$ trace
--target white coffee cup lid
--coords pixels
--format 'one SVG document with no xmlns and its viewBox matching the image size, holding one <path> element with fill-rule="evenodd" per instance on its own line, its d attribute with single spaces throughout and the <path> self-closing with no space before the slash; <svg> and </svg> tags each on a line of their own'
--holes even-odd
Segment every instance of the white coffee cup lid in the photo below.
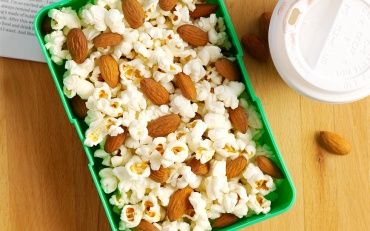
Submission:
<svg viewBox="0 0 370 231">
<path fill-rule="evenodd" d="M 269 45 L 273 61 L 279 73 L 287 84 L 306 96 L 325 102 L 336 103 L 342 103 L 355 101 L 370 95 L 370 0 L 280 0 L 275 9 L 271 20 L 269 32 Z"/>
</svg>

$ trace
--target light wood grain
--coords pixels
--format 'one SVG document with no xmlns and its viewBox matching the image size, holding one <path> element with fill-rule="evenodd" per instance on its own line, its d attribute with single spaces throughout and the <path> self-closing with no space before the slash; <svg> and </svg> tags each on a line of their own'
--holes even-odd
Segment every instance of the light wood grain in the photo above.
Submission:
<svg viewBox="0 0 370 231">
<path fill-rule="evenodd" d="M 110 230 L 107 221 L 88 171 L 86 158 L 74 129 L 67 120 L 48 70 L 45 64 L 1 58 L 0 60 L 0 230 L 33 230 L 37 231 L 64 230 Z M 302 97 L 285 85 L 276 72 L 272 64 L 261 64 L 247 56 L 245 60 L 255 92 L 261 99 L 286 163 L 290 171 L 297 189 L 297 202 L 289 212 L 265 222 L 252 226 L 247 230 L 370 230 L 370 152 L 370 98 L 346 105 L 330 105 L 321 103 Z M 257 19 L 262 12 L 272 10 L 276 1 L 228 0 L 227 4 L 238 35 L 250 32 L 257 32 Z M 342 134 L 353 144 L 353 150 L 349 156 L 339 156 L 331 155 L 320 149 L 314 140 L 314 133 L 319 130 L 332 130 Z"/>
</svg>

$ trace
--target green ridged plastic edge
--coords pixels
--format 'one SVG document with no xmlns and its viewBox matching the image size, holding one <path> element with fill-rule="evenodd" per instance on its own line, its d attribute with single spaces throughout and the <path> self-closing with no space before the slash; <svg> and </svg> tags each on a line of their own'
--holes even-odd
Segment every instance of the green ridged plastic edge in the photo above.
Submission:
<svg viewBox="0 0 370 231">
<path fill-rule="evenodd" d="M 218 16 L 223 16 L 228 34 L 233 46 L 231 50 L 233 56 L 235 56 L 244 78 L 244 82 L 246 86 L 246 93 L 249 101 L 253 103 L 260 115 L 262 120 L 264 133 L 257 141 L 258 145 L 266 144 L 270 146 L 274 154 L 274 159 L 276 163 L 281 169 L 284 174 L 285 178 L 277 183 L 277 190 L 268 196 L 272 201 L 271 211 L 267 215 L 262 214 L 240 219 L 233 225 L 224 228 L 214 229 L 221 231 L 229 230 L 234 231 L 249 226 L 276 216 L 286 211 L 291 208 L 295 201 L 296 193 L 292 180 L 284 163 L 281 153 L 278 148 L 260 101 L 254 93 L 243 60 L 243 52 L 233 25 L 223 0 L 208 0 L 219 5 Z M 100 184 L 99 171 L 102 167 L 101 163 L 101 159 L 94 158 L 93 154 L 97 147 L 91 148 L 84 145 L 84 131 L 88 128 L 83 120 L 77 119 L 74 115 L 68 100 L 63 93 L 63 83 L 64 65 L 57 65 L 51 61 L 50 55 L 44 45 L 44 35 L 42 31 L 42 22 L 50 9 L 57 9 L 63 7 L 71 7 L 76 10 L 90 2 L 95 2 L 91 0 L 66 0 L 45 7 L 38 12 L 35 18 L 34 27 L 38 41 L 41 47 L 42 52 L 48 65 L 64 108 L 70 121 L 75 127 L 78 135 L 81 141 L 89 162 L 88 167 L 105 211 L 112 230 L 118 231 L 119 219 L 119 215 L 112 211 L 113 207 L 109 203 L 110 196 L 104 193 Z"/>
</svg>

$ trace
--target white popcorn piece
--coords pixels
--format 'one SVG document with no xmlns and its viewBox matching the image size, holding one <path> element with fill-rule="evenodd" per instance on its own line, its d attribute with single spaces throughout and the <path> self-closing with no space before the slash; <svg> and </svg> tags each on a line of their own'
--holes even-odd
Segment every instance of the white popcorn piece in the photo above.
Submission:
<svg viewBox="0 0 370 231">
<path fill-rule="evenodd" d="M 133 120 L 129 126 L 129 131 L 131 138 L 138 141 L 145 140 L 148 136 L 147 122 L 142 120 Z"/>
<path fill-rule="evenodd" d="M 207 32 L 213 29 L 213 31 L 217 23 L 217 18 L 215 14 L 211 14 L 210 16 L 206 18 L 207 17 L 202 17 L 195 23 L 198 27 Z"/>
<path fill-rule="evenodd" d="M 162 163 L 162 156 L 164 153 L 165 148 L 166 150 L 166 138 L 164 137 L 158 137 L 153 140 L 153 143 L 151 151 L 149 158 L 151 169 L 155 170 L 159 170 L 160 167 Z"/>
<path fill-rule="evenodd" d="M 156 197 L 155 197 L 151 195 L 149 196 L 144 197 L 141 203 L 141 207 L 143 212 L 144 212 L 143 219 L 144 219 L 152 223 L 154 222 L 158 222 L 161 218 L 161 208 Z"/>
<path fill-rule="evenodd" d="M 253 106 L 249 106 L 247 110 L 248 120 L 248 126 L 249 126 L 256 129 L 262 129 L 263 127 L 263 125 L 259 114 L 258 114 Z"/>
<path fill-rule="evenodd" d="M 181 67 L 177 64 L 173 63 L 174 56 L 173 55 L 169 47 L 165 46 L 160 46 L 162 47 L 156 47 L 151 54 L 150 59 L 154 64 L 158 64 L 158 68 L 159 68 L 163 71 L 170 74 L 176 74 L 182 71 Z"/>
<path fill-rule="evenodd" d="M 187 187 L 185 186 L 189 186 L 192 188 L 198 188 L 201 182 L 201 177 L 198 176 L 191 171 L 191 167 L 190 166 L 182 165 L 176 165 L 180 167 L 176 167 L 172 172 L 169 181 L 173 187 L 175 187 L 181 189 Z"/>
<path fill-rule="evenodd" d="M 126 203 L 127 205 L 128 200 L 126 194 L 121 195 L 115 194 L 116 195 L 111 195 L 113 196 L 109 199 L 109 203 L 112 205 L 116 206 L 120 209 L 122 209 L 123 208 Z"/>
<path fill-rule="evenodd" d="M 82 30 L 86 38 L 89 42 L 89 47 L 87 48 L 91 49 L 94 46 L 92 42 L 93 39 L 98 36 L 101 32 L 97 30 L 92 26 L 88 26 L 82 29 Z M 96 52 L 99 53 L 101 52 Z"/>
<path fill-rule="evenodd" d="M 164 186 L 166 187 L 159 187 L 154 194 L 155 195 L 157 196 L 159 201 L 162 206 L 168 206 L 169 200 L 171 195 L 172 195 L 175 190 L 176 189 L 168 185 Z"/>
<path fill-rule="evenodd" d="M 200 193 L 196 192 L 192 192 L 190 196 L 189 197 L 189 201 L 194 209 L 195 213 L 193 217 L 191 218 L 194 222 L 195 220 L 195 225 L 192 230 L 212 230 L 212 228 L 208 219 L 207 213 L 206 210 L 206 201 Z"/>
<path fill-rule="evenodd" d="M 196 83 L 195 84 L 196 91 L 197 93 L 197 98 L 195 98 L 199 101 L 204 101 L 208 98 L 211 93 L 211 85 L 207 80 L 203 80 Z"/>
<path fill-rule="evenodd" d="M 133 156 L 126 164 L 125 167 L 129 176 L 133 179 L 137 179 L 142 178 L 149 177 L 150 173 L 150 169 L 149 165 L 145 162 L 141 160 L 141 158 L 137 156 Z"/>
<path fill-rule="evenodd" d="M 89 127 L 86 132 L 85 136 L 86 136 L 84 143 L 86 146 L 91 147 L 96 145 L 102 142 L 104 138 L 108 133 L 104 119 L 100 119 L 102 120 L 93 121 L 95 122 L 90 123 Z"/>
<path fill-rule="evenodd" d="M 65 43 L 66 39 L 62 31 L 54 31 L 51 33 L 46 35 L 45 38 L 45 46 L 49 51 L 50 52 L 52 61 L 60 66 L 65 58 L 66 60 L 69 55 L 69 54 L 68 50 L 63 50 L 63 44 Z"/>
<path fill-rule="evenodd" d="M 235 207 L 238 202 L 238 195 L 236 193 L 232 192 L 229 193 L 224 195 L 223 199 L 222 204 L 226 213 L 232 213 Z"/>
<path fill-rule="evenodd" d="M 199 58 L 204 66 L 208 65 L 210 62 L 214 62 L 218 59 L 222 57 L 221 48 L 217 46 L 211 45 L 206 45 L 206 46 L 199 48 L 197 54 Z"/>
<path fill-rule="evenodd" d="M 225 115 L 221 114 L 214 113 L 210 112 L 211 113 L 207 113 L 204 117 L 204 120 L 207 125 L 208 128 L 211 129 L 219 129 L 217 128 L 223 129 L 227 129 L 227 130 L 231 129 L 231 124 L 229 120 Z"/>
<path fill-rule="evenodd" d="M 133 43 L 137 41 L 139 37 L 139 33 L 138 30 L 130 29 L 125 28 L 123 35 L 124 39 L 120 44 L 114 47 L 114 51 L 113 54 L 116 58 L 120 58 L 123 55 L 128 56 L 133 49 Z"/>
<path fill-rule="evenodd" d="M 210 206 L 209 206 L 207 211 L 207 215 L 209 219 L 215 219 L 221 216 L 221 214 L 225 213 L 225 211 L 222 205 L 221 205 L 217 203 L 215 204 L 212 202 Z"/>
<path fill-rule="evenodd" d="M 166 148 L 162 156 L 162 160 L 161 162 L 164 167 L 168 167 L 172 165 L 174 163 L 180 163 L 186 160 L 189 154 L 189 150 L 188 147 L 185 142 L 178 141 L 174 141 L 167 144 Z"/>
<path fill-rule="evenodd" d="M 190 11 L 194 11 L 196 7 L 195 2 L 197 1 L 191 0 L 182 0 L 182 1 Z"/>
<path fill-rule="evenodd" d="M 189 9 L 188 8 L 183 6 L 179 4 L 177 4 L 173 12 L 173 15 L 170 16 L 172 23 L 174 26 L 178 26 L 186 23 L 190 23 Z"/>
<path fill-rule="evenodd" d="M 105 21 L 106 25 L 110 28 L 111 32 L 116 33 L 123 34 L 125 30 L 125 26 L 123 22 L 124 15 L 118 10 L 116 9 L 111 9 L 106 13 L 105 17 Z"/>
<path fill-rule="evenodd" d="M 183 68 L 183 72 L 191 77 L 192 80 L 196 83 L 202 79 L 206 74 L 206 70 L 204 68 L 202 64 L 202 61 L 198 58 L 196 58 L 189 61 L 189 62 L 185 64 Z"/>
<path fill-rule="evenodd" d="M 177 94 L 173 96 L 171 96 L 171 100 L 170 104 L 171 108 L 170 109 L 173 113 L 180 114 L 183 118 L 184 121 L 188 121 L 192 118 L 195 117 L 198 106 L 196 103 L 190 103 L 192 102 L 183 96 L 184 95 Z"/>
<path fill-rule="evenodd" d="M 210 176 L 205 178 L 206 191 L 208 199 L 211 200 L 217 200 L 222 201 L 223 195 L 224 193 L 228 193 L 229 191 L 226 174 L 226 162 L 224 161 L 219 161 L 215 160 L 211 162 L 211 167 Z"/>
<path fill-rule="evenodd" d="M 261 213 L 265 214 L 269 212 L 271 208 L 271 201 L 268 200 L 263 197 L 262 195 L 258 194 L 250 194 L 248 198 L 248 200 L 247 204 L 250 210 L 251 209 L 257 215 Z"/>
<path fill-rule="evenodd" d="M 221 84 L 223 79 L 221 75 L 216 71 L 215 67 L 213 67 L 207 66 L 206 73 L 207 79 L 210 80 L 212 87 L 216 87 L 216 86 Z"/>
<path fill-rule="evenodd" d="M 125 105 L 130 109 L 135 111 L 139 111 L 145 109 L 146 109 L 147 105 L 146 100 L 143 94 L 134 86 L 130 86 L 124 91 L 120 94 L 120 98 L 123 105 Z"/>
<path fill-rule="evenodd" d="M 100 181 L 103 191 L 108 194 L 113 192 L 116 190 L 118 182 L 116 177 L 115 177 L 113 173 L 112 168 L 105 168 L 101 170 L 100 169 L 99 175 L 101 179 Z"/>
<path fill-rule="evenodd" d="M 211 160 L 215 153 L 215 150 L 213 146 L 213 142 L 208 139 L 207 139 L 199 141 L 199 146 L 198 146 L 195 151 L 195 158 L 197 159 L 203 164 Z"/>
<path fill-rule="evenodd" d="M 143 212 L 140 205 L 125 205 L 122 210 L 121 215 L 120 217 L 122 221 L 124 221 L 127 228 L 132 228 L 137 226 L 140 222 L 143 216 Z"/>
<path fill-rule="evenodd" d="M 174 79 L 174 75 L 169 73 L 159 71 L 155 71 L 153 74 L 153 78 L 158 82 L 165 83 L 167 83 L 173 80 Z"/>
<path fill-rule="evenodd" d="M 62 10 L 52 9 L 49 11 L 48 16 L 52 19 L 51 24 L 52 29 L 57 30 L 61 30 L 66 27 L 70 29 L 75 28 L 80 28 L 81 24 L 77 14 L 71 7 L 68 7 L 64 8 L 60 9 Z"/>
<path fill-rule="evenodd" d="M 222 148 L 217 147 L 216 150 L 217 153 L 222 156 L 226 158 L 230 157 L 230 158 L 234 159 L 238 157 L 240 154 L 239 147 L 237 143 L 233 134 L 229 133 L 227 133 L 223 140 L 224 144 Z"/>
<path fill-rule="evenodd" d="M 276 189 L 276 187 L 271 176 L 265 175 L 263 173 L 257 166 L 252 163 L 249 163 L 247 167 L 243 174 L 243 176 L 251 187 L 252 188 L 251 190 L 254 194 L 258 193 L 264 196 L 268 194 Z"/>
<path fill-rule="evenodd" d="M 241 218 L 247 215 L 249 210 L 248 207 L 247 202 L 248 204 L 247 200 L 240 199 L 234 208 L 232 212 L 233 214 L 239 218 Z"/>
<path fill-rule="evenodd" d="M 76 75 L 68 75 L 70 76 L 66 76 L 63 80 L 64 87 L 73 93 L 78 95 L 83 99 L 88 99 L 90 95 L 92 95 L 94 91 L 94 85 L 90 82 Z"/>
<path fill-rule="evenodd" d="M 96 3 L 98 5 L 103 7 L 107 7 L 112 9 L 116 9 L 120 7 L 121 3 L 121 1 L 119 0 L 97 0 Z"/>
<path fill-rule="evenodd" d="M 94 153 L 94 157 L 102 158 L 103 159 L 102 164 L 103 165 L 107 166 L 111 166 L 111 158 L 110 154 L 106 152 L 102 149 L 97 149 Z"/>
<path fill-rule="evenodd" d="M 111 100 L 103 99 L 98 100 L 96 104 L 96 109 L 97 109 L 107 115 L 113 117 L 117 117 L 122 115 L 123 114 L 123 110 L 120 99 L 119 99 L 116 98 Z"/>
<path fill-rule="evenodd" d="M 174 221 L 172 222 L 168 221 L 164 221 L 162 224 L 162 231 L 190 231 L 190 225 L 188 223 L 181 221 Z"/>
<path fill-rule="evenodd" d="M 226 110 L 225 109 L 225 105 L 222 101 L 218 101 L 217 96 L 214 94 L 209 94 L 207 98 L 205 100 L 205 107 L 209 112 L 213 112 L 217 114 L 225 114 Z"/>
<path fill-rule="evenodd" d="M 227 85 L 221 85 L 215 88 L 214 91 L 215 94 L 220 101 L 224 102 L 225 106 L 225 107 L 229 107 L 233 109 L 237 108 L 239 104 L 238 96 L 244 91 L 244 84 L 239 82 L 234 81 L 230 81 Z"/>
<path fill-rule="evenodd" d="M 87 4 L 88 5 L 84 6 L 80 14 L 83 23 L 87 25 L 91 25 L 95 27 L 96 30 L 100 31 L 104 31 L 108 28 L 107 27 L 105 20 L 106 15 L 108 11 L 107 10 L 107 9 L 101 6 L 97 5 Z"/>
</svg>

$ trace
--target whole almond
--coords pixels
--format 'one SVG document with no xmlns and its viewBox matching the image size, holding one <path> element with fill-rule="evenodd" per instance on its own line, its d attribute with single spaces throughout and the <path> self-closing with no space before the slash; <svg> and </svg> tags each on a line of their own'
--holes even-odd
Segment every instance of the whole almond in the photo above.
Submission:
<svg viewBox="0 0 370 231">
<path fill-rule="evenodd" d="M 159 231 L 159 229 L 151 223 L 143 219 L 142 219 L 139 224 L 139 225 L 134 228 L 135 231 Z"/>
<path fill-rule="evenodd" d="M 41 29 L 42 27 L 42 31 L 44 34 L 48 34 L 51 33 L 53 29 L 52 30 L 51 23 L 51 18 L 47 16 L 43 19 Z"/>
<path fill-rule="evenodd" d="M 241 79 L 241 73 L 239 67 L 233 62 L 228 59 L 224 58 L 219 58 L 215 63 L 215 67 L 217 72 L 226 79 L 233 81 L 236 81 Z"/>
<path fill-rule="evenodd" d="M 241 41 L 246 51 L 253 57 L 258 60 L 262 62 L 266 62 L 268 61 L 270 56 L 268 48 L 261 39 L 257 36 L 253 34 L 247 34 L 243 36 Z"/>
<path fill-rule="evenodd" d="M 195 158 L 194 158 L 189 161 L 188 166 L 190 166 L 193 173 L 195 173 L 197 175 L 204 176 L 208 174 L 210 166 L 209 167 L 209 163 L 202 164 L 200 161 Z"/>
<path fill-rule="evenodd" d="M 164 137 L 173 132 L 179 127 L 181 121 L 180 117 L 176 114 L 169 114 L 164 116 L 160 117 L 155 120 L 149 122 L 147 127 L 149 135 L 152 137 Z"/>
<path fill-rule="evenodd" d="M 235 159 L 231 160 L 228 160 L 226 163 L 226 175 L 228 179 L 231 179 L 238 176 L 242 173 L 246 166 L 247 166 L 248 162 L 246 158 L 242 156 L 240 156 Z"/>
<path fill-rule="evenodd" d="M 80 64 L 84 62 L 88 55 L 88 42 L 84 34 L 81 29 L 75 28 L 70 30 L 67 36 L 67 47 L 72 58 L 76 63 Z"/>
<path fill-rule="evenodd" d="M 85 118 L 87 116 L 87 112 L 88 110 L 86 106 L 86 100 L 84 100 L 79 96 L 77 95 L 70 100 L 72 110 L 77 117 L 81 119 Z"/>
<path fill-rule="evenodd" d="M 232 214 L 222 214 L 221 216 L 213 221 L 212 227 L 216 228 L 220 228 L 228 226 L 234 224 L 238 219 L 239 218 Z"/>
<path fill-rule="evenodd" d="M 268 158 L 264 156 L 258 156 L 255 158 L 257 166 L 261 169 L 262 172 L 276 178 L 283 178 L 283 175 L 280 169 Z"/>
<path fill-rule="evenodd" d="M 176 6 L 177 2 L 177 0 L 159 0 L 159 5 L 162 10 L 166 11 L 170 11 Z"/>
<path fill-rule="evenodd" d="M 128 132 L 127 133 L 127 128 L 125 128 L 123 133 L 119 134 L 116 136 L 112 136 L 108 135 L 105 143 L 104 150 L 108 153 L 112 153 L 120 148 L 120 147 L 124 142 L 126 139 Z"/>
<path fill-rule="evenodd" d="M 102 77 L 107 84 L 112 88 L 116 87 L 118 85 L 119 81 L 119 69 L 117 61 L 110 55 L 104 55 L 100 57 L 99 63 L 99 67 L 101 74 Z"/>
<path fill-rule="evenodd" d="M 195 10 L 189 13 L 190 17 L 193 19 L 197 19 L 201 17 L 209 17 L 211 14 L 216 12 L 218 8 L 218 5 L 209 3 L 204 3 L 206 4 L 196 4 L 196 6 Z"/>
<path fill-rule="evenodd" d="M 195 100 L 197 95 L 195 85 L 191 78 L 187 75 L 181 72 L 175 75 L 175 83 L 178 88 L 180 88 L 181 91 L 183 96 L 188 99 L 191 100 Z"/>
<path fill-rule="evenodd" d="M 247 115 L 242 106 L 238 106 L 238 107 L 234 109 L 228 108 L 229 118 L 234 128 L 242 133 L 246 133 L 248 128 L 248 120 Z"/>
<path fill-rule="evenodd" d="M 140 3 L 136 0 L 122 0 L 122 10 L 125 18 L 129 25 L 134 29 L 136 29 L 143 25 L 143 24 L 145 20 L 145 13 L 143 8 Z"/>
<path fill-rule="evenodd" d="M 168 218 L 170 221 L 174 221 L 182 217 L 185 213 L 191 206 L 190 202 L 189 201 L 189 197 L 193 191 L 193 189 L 188 186 L 186 187 L 178 190 L 171 195 L 167 209 L 167 214 Z"/>
<path fill-rule="evenodd" d="M 195 47 L 200 46 L 205 46 L 208 42 L 208 33 L 204 31 L 198 27 L 193 25 L 187 24 L 178 27 L 177 31 L 180 37 L 186 42 Z"/>
<path fill-rule="evenodd" d="M 325 131 L 320 131 L 319 136 L 319 142 L 322 147 L 333 154 L 344 155 L 348 154 L 351 150 L 351 146 L 350 143 L 341 136 L 340 135 L 333 132 Z"/>
<path fill-rule="evenodd" d="M 169 104 L 169 93 L 161 84 L 150 78 L 145 78 L 140 81 L 140 88 L 141 90 L 148 99 L 153 103 L 157 105 Z"/>
<path fill-rule="evenodd" d="M 119 44 L 123 39 L 123 36 L 117 33 L 102 33 L 93 39 L 93 43 L 96 48 L 102 47 L 100 48 L 105 48 L 109 46 L 115 46 Z"/>
<path fill-rule="evenodd" d="M 159 183 L 163 183 L 166 182 L 170 175 L 170 170 L 169 168 L 165 168 L 161 166 L 159 170 L 152 170 L 150 175 L 149 177 L 153 180 Z"/>
<path fill-rule="evenodd" d="M 268 42 L 268 34 L 270 22 L 272 15 L 272 13 L 270 12 L 265 12 L 261 14 L 259 21 L 259 29 L 261 37 L 265 42 Z"/>
</svg>

